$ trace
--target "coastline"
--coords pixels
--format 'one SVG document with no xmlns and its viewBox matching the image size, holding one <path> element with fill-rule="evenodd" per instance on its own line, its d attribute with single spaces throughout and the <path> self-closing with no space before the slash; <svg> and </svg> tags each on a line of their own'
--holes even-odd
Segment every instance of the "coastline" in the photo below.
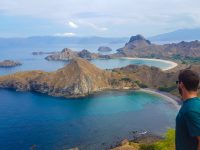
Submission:
<svg viewBox="0 0 200 150">
<path fill-rule="evenodd" d="M 137 60 L 149 60 L 162 62 L 170 64 L 171 66 L 161 70 L 166 71 L 174 68 L 178 66 L 178 64 L 172 61 L 160 59 L 146 58 L 131 57 L 120 57 L 123 59 Z"/>
<path fill-rule="evenodd" d="M 178 99 L 179 98 L 168 93 L 161 92 L 156 90 L 147 88 L 148 89 L 141 89 L 137 90 L 140 91 L 148 93 L 157 95 L 162 97 L 167 101 L 174 105 L 176 108 L 176 109 L 180 109 L 180 107 L 181 107 L 179 103 L 181 101 Z"/>
</svg>

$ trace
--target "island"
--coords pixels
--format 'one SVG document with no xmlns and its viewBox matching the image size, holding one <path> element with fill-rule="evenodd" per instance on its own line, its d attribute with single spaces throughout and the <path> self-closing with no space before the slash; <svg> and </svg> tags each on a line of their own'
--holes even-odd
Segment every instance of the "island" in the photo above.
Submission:
<svg viewBox="0 0 200 150">
<path fill-rule="evenodd" d="M 45 59 L 51 61 L 49 60 L 58 61 L 69 60 L 73 58 L 78 57 L 83 58 L 88 60 L 95 59 L 108 59 L 125 57 L 130 58 L 152 58 L 170 60 L 180 61 L 183 63 L 197 62 L 197 65 L 200 60 L 200 41 L 195 40 L 197 41 L 185 42 L 183 41 L 178 43 L 164 44 L 163 45 L 155 44 L 150 41 L 146 39 L 141 35 L 135 35 L 137 36 L 132 36 L 128 42 L 124 45 L 124 47 L 117 49 L 117 53 L 104 55 L 97 53 L 91 53 L 90 51 L 86 50 L 85 49 L 79 52 L 66 48 L 61 51 L 51 55 L 47 56 Z M 105 47 L 101 47 L 102 51 L 105 50 Z"/>
<path fill-rule="evenodd" d="M 98 49 L 99 52 L 109 52 L 113 50 L 109 47 L 107 46 L 100 46 Z"/>
<path fill-rule="evenodd" d="M 200 60 L 200 41 L 195 40 L 197 41 L 185 42 L 183 41 L 178 43 L 174 43 L 161 45 L 151 43 L 150 41 L 145 39 L 142 35 L 135 35 L 137 36 L 132 36 L 128 42 L 126 43 L 124 47 L 117 49 L 117 53 L 113 54 L 112 57 L 134 57 L 153 58 L 172 59 L 177 57 L 185 59 L 186 58 L 195 58 Z"/>
<path fill-rule="evenodd" d="M 11 60 L 5 60 L 1 62 L 0 63 L 0 67 L 7 68 L 18 66 L 23 64 L 19 63 L 21 62 L 16 62 Z"/>
<path fill-rule="evenodd" d="M 77 52 L 79 51 L 74 51 L 68 48 L 64 48 L 61 52 L 58 52 L 52 55 L 50 55 L 44 58 L 49 61 L 50 61 L 54 60 L 52 61 L 63 61 L 70 60 L 77 57 L 83 58 L 88 60 L 101 58 L 104 59 L 109 59 L 110 57 L 106 55 L 102 55 L 97 53 L 92 53 L 89 51 L 85 49 L 82 49 L 84 50 Z"/>
<path fill-rule="evenodd" d="M 18 91 L 34 91 L 47 94 L 52 96 L 61 97 L 72 97 L 74 98 L 88 96 L 97 92 L 108 90 L 137 90 L 141 88 L 147 88 L 154 89 L 162 91 L 170 92 L 171 94 L 178 95 L 178 91 L 175 82 L 179 73 L 179 69 L 171 71 L 165 72 L 158 68 L 154 67 L 133 65 L 129 65 L 125 67 L 108 70 L 103 70 L 90 63 L 88 60 L 78 57 L 71 59 L 70 63 L 64 67 L 53 72 L 36 71 L 32 71 L 20 72 L 13 74 L 4 76 L 0 76 L 0 88 L 8 88 L 15 89 Z M 192 69 L 200 73 L 200 65 L 192 65 L 188 66 L 186 65 L 183 67 Z"/>
<path fill-rule="evenodd" d="M 32 55 L 42 55 L 51 54 L 55 54 L 57 52 L 46 52 L 41 51 L 37 52 L 32 52 Z"/>
</svg>

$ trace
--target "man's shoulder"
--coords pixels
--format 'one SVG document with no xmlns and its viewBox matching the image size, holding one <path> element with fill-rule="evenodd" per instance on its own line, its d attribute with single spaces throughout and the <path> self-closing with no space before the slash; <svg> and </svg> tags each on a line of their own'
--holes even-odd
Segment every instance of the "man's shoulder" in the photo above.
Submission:
<svg viewBox="0 0 200 150">
<path fill-rule="evenodd" d="M 198 97 L 194 97 L 196 98 L 193 98 L 189 100 L 188 101 L 186 104 L 185 110 L 188 112 L 195 112 L 200 113 L 200 98 Z"/>
</svg>

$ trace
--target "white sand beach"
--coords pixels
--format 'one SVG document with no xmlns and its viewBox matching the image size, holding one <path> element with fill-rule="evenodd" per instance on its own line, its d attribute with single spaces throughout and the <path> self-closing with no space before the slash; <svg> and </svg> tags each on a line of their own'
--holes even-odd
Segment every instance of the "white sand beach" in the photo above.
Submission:
<svg viewBox="0 0 200 150">
<path fill-rule="evenodd" d="M 162 97 L 166 100 L 171 103 L 178 109 L 180 109 L 181 106 L 180 105 L 177 101 L 178 100 L 176 100 L 172 98 L 167 95 L 164 94 L 152 89 L 141 89 L 137 90 L 140 91 L 148 93 L 157 95 Z"/>
<path fill-rule="evenodd" d="M 172 61 L 160 59 L 144 58 L 140 58 L 136 57 L 132 58 L 134 57 L 120 57 L 123 59 L 137 60 L 149 60 L 162 62 L 170 64 L 171 66 L 168 67 L 164 69 L 161 69 L 164 71 L 169 70 L 176 67 L 178 64 Z"/>
</svg>

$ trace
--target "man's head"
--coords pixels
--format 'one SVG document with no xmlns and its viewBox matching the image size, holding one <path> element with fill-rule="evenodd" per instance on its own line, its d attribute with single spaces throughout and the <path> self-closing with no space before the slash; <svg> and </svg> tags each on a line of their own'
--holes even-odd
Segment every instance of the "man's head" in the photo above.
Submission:
<svg viewBox="0 0 200 150">
<path fill-rule="evenodd" d="M 189 69 L 184 69 L 186 70 L 181 70 L 178 77 L 178 86 L 179 92 L 181 95 L 182 97 L 183 95 L 183 94 L 195 92 L 197 92 L 199 84 L 199 74 Z"/>
</svg>

